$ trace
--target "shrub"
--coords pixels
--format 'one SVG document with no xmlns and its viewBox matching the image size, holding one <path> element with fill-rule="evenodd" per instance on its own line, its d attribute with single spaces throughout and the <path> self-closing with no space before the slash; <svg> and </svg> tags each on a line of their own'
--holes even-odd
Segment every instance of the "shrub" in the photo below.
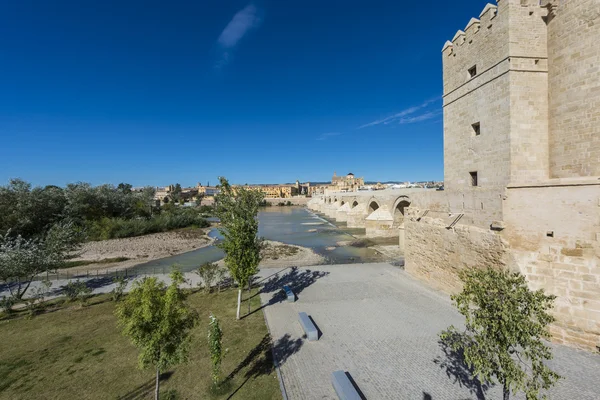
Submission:
<svg viewBox="0 0 600 400">
<path fill-rule="evenodd" d="M 12 307 L 13 307 L 16 302 L 16 300 L 11 296 L 7 297 L 3 295 L 1 300 L 0 298 L 0 307 L 5 314 L 11 314 L 13 311 Z"/>
<path fill-rule="evenodd" d="M 52 284 L 49 280 L 43 280 L 39 286 L 32 290 L 32 294 L 26 301 L 26 306 L 29 313 L 30 318 L 37 314 L 37 313 L 45 308 L 44 300 L 46 295 L 49 291 Z"/>
<path fill-rule="evenodd" d="M 216 271 L 217 292 L 218 293 L 220 293 L 221 287 L 226 276 L 228 271 L 225 267 L 219 267 Z"/>
<path fill-rule="evenodd" d="M 113 301 L 117 302 L 121 300 L 124 294 L 124 292 L 127 286 L 127 280 L 123 277 L 114 277 L 112 282 L 116 284 L 116 285 L 111 292 L 112 297 Z"/>
<path fill-rule="evenodd" d="M 211 357 L 212 369 L 211 375 L 214 386 L 218 386 L 220 379 L 220 370 L 223 357 L 222 340 L 223 333 L 218 318 L 211 313 L 210 317 L 208 337 L 209 347 Z"/>
<path fill-rule="evenodd" d="M 200 276 L 201 280 L 198 284 L 199 287 L 203 284 L 206 292 L 209 293 L 217 275 L 218 269 L 219 271 L 219 266 L 215 263 L 205 263 L 195 272 Z"/>
<path fill-rule="evenodd" d="M 290 202 L 289 200 L 286 202 L 286 206 L 292 206 L 291 200 Z"/>
<path fill-rule="evenodd" d="M 88 287 L 85 282 L 78 280 L 74 282 L 73 281 L 69 282 L 64 288 L 64 292 L 67 297 L 69 301 L 79 300 L 82 307 L 86 304 L 86 303 L 90 293 L 92 292 L 92 289 Z"/>
<path fill-rule="evenodd" d="M 171 212 L 165 212 L 148 219 L 142 218 L 131 219 L 115 218 L 104 218 L 94 221 L 88 223 L 88 235 L 91 240 L 104 240 L 116 238 L 121 238 L 132 237 L 161 232 L 193 226 L 201 228 L 207 227 L 210 225 L 196 210 L 190 209 L 184 209 Z"/>
<path fill-rule="evenodd" d="M 164 393 L 161 397 L 161 399 L 168 400 L 176 400 L 180 399 L 180 397 L 176 389 L 170 389 Z"/>
</svg>

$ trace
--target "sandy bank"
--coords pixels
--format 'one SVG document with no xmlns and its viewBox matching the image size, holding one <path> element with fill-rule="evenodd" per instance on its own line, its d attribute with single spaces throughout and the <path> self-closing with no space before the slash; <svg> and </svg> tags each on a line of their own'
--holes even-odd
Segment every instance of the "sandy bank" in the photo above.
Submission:
<svg viewBox="0 0 600 400">
<path fill-rule="evenodd" d="M 84 261 L 97 262 L 108 259 L 123 257 L 129 259 L 126 261 L 101 264 L 102 269 L 121 268 L 128 268 L 138 264 L 195 250 L 212 244 L 214 240 L 206 235 L 211 228 L 202 229 L 186 229 L 175 231 L 159 233 L 136 237 L 83 243 L 79 256 L 73 260 L 78 261 Z M 70 269 L 70 271 L 82 271 L 99 268 L 97 263 Z"/>
<path fill-rule="evenodd" d="M 294 266 L 306 266 L 321 265 L 326 263 L 326 259 L 323 257 L 315 253 L 312 249 L 294 245 L 285 244 L 280 242 L 266 240 L 265 242 L 266 246 L 263 252 L 263 258 L 258 268 L 276 268 Z M 218 264 L 224 266 L 224 260 L 219 260 Z"/>
</svg>

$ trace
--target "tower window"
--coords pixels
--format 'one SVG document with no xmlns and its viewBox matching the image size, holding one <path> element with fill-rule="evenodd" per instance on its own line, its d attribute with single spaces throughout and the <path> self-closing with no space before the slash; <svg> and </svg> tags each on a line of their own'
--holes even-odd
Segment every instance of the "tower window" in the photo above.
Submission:
<svg viewBox="0 0 600 400">
<path fill-rule="evenodd" d="M 473 132 L 475 136 L 479 136 L 481 133 L 481 129 L 480 122 L 479 122 L 472 124 L 472 126 Z"/>
<path fill-rule="evenodd" d="M 475 187 L 478 186 L 478 175 L 477 171 L 474 171 L 469 173 L 471 178 L 471 186 Z"/>
<path fill-rule="evenodd" d="M 477 69 L 476 65 L 468 69 L 469 77 L 472 78 L 476 76 L 477 74 Z"/>
</svg>

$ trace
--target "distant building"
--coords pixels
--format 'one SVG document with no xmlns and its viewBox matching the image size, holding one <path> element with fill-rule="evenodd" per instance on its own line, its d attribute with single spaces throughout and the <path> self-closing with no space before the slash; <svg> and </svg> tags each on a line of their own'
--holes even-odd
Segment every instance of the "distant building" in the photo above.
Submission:
<svg viewBox="0 0 600 400">
<path fill-rule="evenodd" d="M 210 197 L 214 196 L 220 193 L 220 189 L 216 187 L 206 186 L 202 186 L 202 184 L 198 182 L 197 186 L 198 194 Z"/>
<path fill-rule="evenodd" d="M 356 178 L 353 173 L 349 173 L 345 176 L 337 176 L 335 171 L 331 183 L 331 190 L 335 191 L 350 192 L 358 191 L 360 187 L 364 186 L 364 178 Z"/>
</svg>

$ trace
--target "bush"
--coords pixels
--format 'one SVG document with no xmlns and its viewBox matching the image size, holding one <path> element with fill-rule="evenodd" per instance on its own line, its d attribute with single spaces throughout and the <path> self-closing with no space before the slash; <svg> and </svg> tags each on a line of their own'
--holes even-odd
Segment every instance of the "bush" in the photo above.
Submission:
<svg viewBox="0 0 600 400">
<path fill-rule="evenodd" d="M 198 286 L 204 285 L 205 291 L 209 294 L 213 284 L 218 273 L 219 267 L 216 263 L 205 263 L 195 272 L 200 276 L 201 280 L 198 284 Z"/>
<path fill-rule="evenodd" d="M 292 206 L 291 200 L 290 202 L 289 200 L 286 202 L 286 206 Z"/>
<path fill-rule="evenodd" d="M 161 397 L 161 399 L 168 400 L 176 400 L 180 399 L 180 397 L 178 393 L 175 389 L 170 389 L 164 393 Z"/>
<path fill-rule="evenodd" d="M 26 300 L 26 307 L 29 313 L 29 318 L 34 317 L 37 313 L 45 308 L 44 300 L 46 295 L 53 284 L 48 280 L 41 281 L 41 285 L 32 290 L 33 294 Z"/>
<path fill-rule="evenodd" d="M 190 209 L 185 209 L 160 214 L 148 219 L 140 218 L 133 219 L 113 218 L 105 218 L 88 223 L 88 235 L 91 240 L 104 240 L 116 238 L 121 238 L 132 237 L 161 232 L 193 226 L 201 228 L 207 227 L 210 225 L 196 210 Z"/>
<path fill-rule="evenodd" d="M 67 297 L 69 301 L 79 300 L 81 305 L 84 306 L 86 303 L 89 295 L 92 291 L 92 289 L 87 287 L 86 283 L 82 281 L 78 280 L 74 282 L 73 281 L 69 282 L 64 288 L 64 292 Z"/>
<path fill-rule="evenodd" d="M 7 297 L 3 295 L 1 300 L 0 298 L 0 309 L 6 314 L 11 314 L 13 311 L 12 307 L 13 307 L 16 302 L 14 298 L 11 296 Z"/>
<path fill-rule="evenodd" d="M 200 205 L 202 206 L 198 207 L 198 212 L 201 214 L 205 214 L 212 215 L 214 211 L 214 210 L 213 206 L 205 205 Z"/>
<path fill-rule="evenodd" d="M 116 286 L 111 292 L 112 297 L 113 301 L 117 302 L 120 301 L 124 294 L 124 292 L 127 286 L 127 280 L 123 277 L 116 277 L 112 279 Z"/>
</svg>

